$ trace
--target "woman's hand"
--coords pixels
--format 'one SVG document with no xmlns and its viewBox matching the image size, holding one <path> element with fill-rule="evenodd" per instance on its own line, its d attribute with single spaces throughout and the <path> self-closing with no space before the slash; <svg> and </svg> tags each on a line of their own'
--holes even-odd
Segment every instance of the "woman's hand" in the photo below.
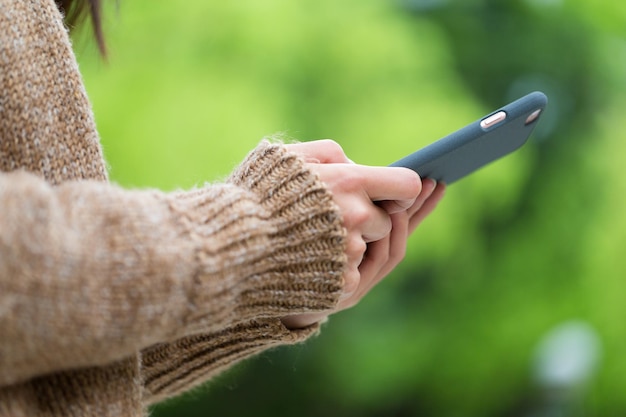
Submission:
<svg viewBox="0 0 626 417">
<path fill-rule="evenodd" d="M 382 279 L 391 272 L 404 257 L 408 236 L 435 207 L 444 194 L 445 186 L 429 179 L 422 181 L 414 171 L 405 168 L 391 167 L 373 167 L 354 164 L 348 159 L 339 145 L 328 140 L 288 145 L 289 150 L 303 156 L 312 171 L 316 172 L 332 193 L 335 202 L 339 207 L 347 233 L 347 245 L 346 252 L 348 265 L 344 275 L 344 293 L 334 310 L 320 313 L 294 315 L 283 318 L 283 323 L 290 328 L 305 327 L 321 320 L 331 314 L 352 307 Z"/>
</svg>

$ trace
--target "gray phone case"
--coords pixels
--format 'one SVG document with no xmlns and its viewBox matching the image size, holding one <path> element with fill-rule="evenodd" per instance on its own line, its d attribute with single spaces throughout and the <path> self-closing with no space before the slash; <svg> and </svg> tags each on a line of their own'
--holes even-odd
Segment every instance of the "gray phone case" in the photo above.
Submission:
<svg viewBox="0 0 626 417">
<path fill-rule="evenodd" d="M 541 92 L 533 92 L 497 110 L 469 125 L 389 165 L 405 167 L 415 170 L 423 178 L 430 178 L 450 184 L 495 160 L 507 155 L 522 146 L 527 140 L 533 130 L 547 103 L 547 96 Z M 526 122 L 532 114 L 536 116 L 532 121 Z"/>
</svg>

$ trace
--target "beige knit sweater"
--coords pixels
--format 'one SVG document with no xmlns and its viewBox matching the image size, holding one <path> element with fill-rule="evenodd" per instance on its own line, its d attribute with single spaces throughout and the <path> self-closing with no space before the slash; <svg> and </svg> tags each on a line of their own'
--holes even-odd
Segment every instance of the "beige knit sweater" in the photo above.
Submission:
<svg viewBox="0 0 626 417">
<path fill-rule="evenodd" d="M 238 361 L 276 345 L 299 342 L 317 331 L 317 326 L 292 332 L 281 324 L 280 317 L 298 312 L 327 310 L 336 304 L 342 285 L 345 237 L 340 215 L 324 185 L 281 145 L 262 143 L 225 182 L 186 192 L 169 193 L 122 189 L 107 182 L 107 175 L 91 110 L 62 20 L 53 0 L 0 0 L 0 416 L 142 416 L 148 405 L 191 388 Z"/>
</svg>

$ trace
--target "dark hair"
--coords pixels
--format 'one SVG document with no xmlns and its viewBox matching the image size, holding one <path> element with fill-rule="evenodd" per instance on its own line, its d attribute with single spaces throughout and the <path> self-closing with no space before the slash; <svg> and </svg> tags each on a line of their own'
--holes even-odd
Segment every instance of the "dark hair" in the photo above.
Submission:
<svg viewBox="0 0 626 417">
<path fill-rule="evenodd" d="M 104 57 L 106 54 L 106 46 L 102 29 L 101 20 L 101 0 L 55 0 L 57 6 L 64 16 L 66 25 L 73 31 L 89 14 L 93 31 L 100 52 Z"/>
</svg>

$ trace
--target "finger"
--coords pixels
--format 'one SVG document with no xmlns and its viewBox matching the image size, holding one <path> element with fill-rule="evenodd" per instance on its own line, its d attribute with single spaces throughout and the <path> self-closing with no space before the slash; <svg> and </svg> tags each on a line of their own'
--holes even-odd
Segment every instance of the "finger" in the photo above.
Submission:
<svg viewBox="0 0 626 417">
<path fill-rule="evenodd" d="M 412 233 L 417 227 L 435 208 L 441 200 L 445 194 L 446 187 L 444 183 L 438 183 L 435 189 L 429 197 L 423 204 L 419 210 L 410 218 L 409 223 L 409 232 Z"/>
<path fill-rule="evenodd" d="M 391 215 L 392 225 L 392 232 L 383 239 L 369 244 L 362 263 L 360 267 L 362 270 L 363 279 L 367 282 L 372 281 L 374 285 L 391 272 L 404 257 L 406 252 L 406 246 L 408 235 L 408 228 L 409 218 L 405 212 L 395 214 Z M 369 275 L 375 275 L 372 280 Z"/>
<path fill-rule="evenodd" d="M 361 280 L 361 274 L 359 270 L 358 264 L 354 265 L 354 264 L 347 268 L 344 274 L 344 285 L 343 289 L 337 308 L 340 309 L 342 304 L 346 302 L 357 294 Z"/>
<path fill-rule="evenodd" d="M 357 225 L 356 229 L 361 231 L 362 239 L 367 243 L 373 242 L 381 239 L 390 233 L 392 226 L 391 220 L 387 212 L 371 202 L 368 208 L 367 206 L 362 214 L 358 214 L 354 216 Z"/>
<path fill-rule="evenodd" d="M 422 180 L 422 190 L 412 206 L 407 210 L 409 217 L 413 216 L 422 206 L 427 199 L 431 196 L 437 186 L 437 182 L 434 180 L 429 178 L 425 178 L 427 179 Z"/>
<path fill-rule="evenodd" d="M 368 289 L 376 282 L 380 271 L 383 269 L 389 258 L 389 254 L 391 243 L 391 234 L 384 238 L 369 244 L 367 250 L 359 268 L 362 278 L 361 287 Z"/>
<path fill-rule="evenodd" d="M 359 234 L 355 233 L 350 233 L 347 238 L 346 249 L 347 264 L 346 269 L 343 275 L 344 281 L 342 291 L 341 300 L 343 300 L 350 297 L 357 291 L 360 284 L 360 278 L 359 265 L 361 264 L 367 249 L 367 245 Z"/>
<path fill-rule="evenodd" d="M 344 226 L 350 233 L 355 232 L 359 238 L 363 238 L 366 243 L 380 239 L 389 233 L 391 229 L 391 221 L 387 212 L 368 199 L 366 194 L 361 190 L 357 190 L 349 193 L 338 191 L 335 196 L 337 205 L 342 209 L 342 215 Z M 330 165 L 321 165 L 325 167 Z"/>
<path fill-rule="evenodd" d="M 381 254 L 388 253 L 388 246 L 389 236 L 368 245 L 368 255 L 366 255 L 361 263 L 357 268 L 359 280 L 359 284 L 352 293 L 344 292 L 345 295 L 341 297 L 336 309 L 339 311 L 353 307 L 379 282 L 379 272 L 382 264 L 376 261 L 381 259 Z"/>
<path fill-rule="evenodd" d="M 372 243 L 368 244 L 368 249 L 359 268 L 361 279 L 359 287 L 355 295 L 355 302 L 364 297 L 375 285 L 379 283 L 385 275 L 383 272 L 388 262 L 390 256 L 391 234 L 384 238 Z"/>
<path fill-rule="evenodd" d="M 382 201 L 377 204 L 384 209 L 390 214 L 397 213 L 403 211 L 407 211 L 410 216 L 419 210 L 422 205 L 428 198 L 434 190 L 437 184 L 435 180 L 428 178 L 422 180 L 422 184 L 421 191 L 410 207 L 403 206 L 396 201 Z"/>
<path fill-rule="evenodd" d="M 352 163 L 345 154 L 341 146 L 335 141 L 328 139 L 290 144 L 286 145 L 286 148 L 290 151 L 303 156 L 306 160 L 321 163 Z"/>
<path fill-rule="evenodd" d="M 399 209 L 394 211 L 404 210 L 410 207 L 421 192 L 422 184 L 418 174 L 409 169 L 400 167 L 381 167 L 357 165 L 358 172 L 364 180 L 364 189 L 372 201 L 383 201 L 387 200 L 395 202 Z"/>
<path fill-rule="evenodd" d="M 392 231 L 388 237 L 387 242 L 376 242 L 369 244 L 364 259 L 362 263 L 362 267 L 371 267 L 367 263 L 378 264 L 378 268 L 371 268 L 371 272 L 376 272 L 377 276 L 374 280 L 377 283 L 392 271 L 405 257 L 407 241 L 409 234 L 409 218 L 405 212 L 391 215 L 393 226 Z"/>
<path fill-rule="evenodd" d="M 392 214 L 404 211 L 411 207 L 415 204 L 415 200 L 412 201 L 408 199 L 406 200 L 391 200 L 379 201 L 375 203 L 389 214 Z"/>
<path fill-rule="evenodd" d="M 390 273 L 404 258 L 406 254 L 407 243 L 409 235 L 409 224 L 410 218 L 406 212 L 401 212 L 391 216 L 393 231 L 390 235 L 389 253 L 389 257 L 385 266 L 381 271 L 383 277 Z"/>
</svg>

